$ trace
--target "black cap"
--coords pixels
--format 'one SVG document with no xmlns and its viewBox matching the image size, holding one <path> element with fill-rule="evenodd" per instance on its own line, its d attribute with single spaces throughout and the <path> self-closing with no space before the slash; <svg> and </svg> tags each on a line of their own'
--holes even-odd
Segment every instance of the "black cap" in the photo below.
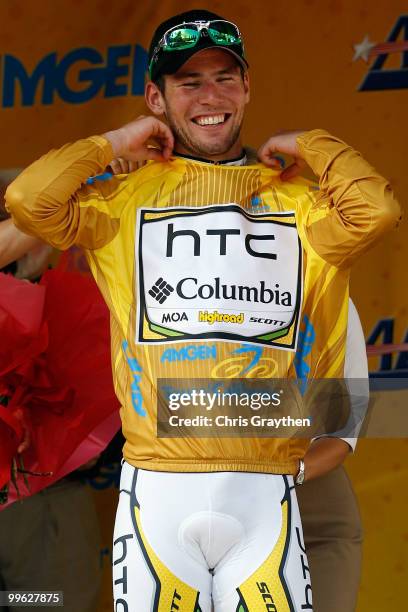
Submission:
<svg viewBox="0 0 408 612">
<path fill-rule="evenodd" d="M 197 9 L 181 13 L 165 21 L 159 25 L 154 34 L 149 48 L 148 63 L 150 70 L 150 77 L 154 81 L 160 76 L 164 74 L 173 74 L 191 57 L 197 52 L 207 48 L 217 48 L 224 49 L 232 54 L 244 69 L 248 69 L 248 63 L 245 58 L 243 44 L 232 45 L 224 46 L 215 44 L 209 36 L 202 36 L 194 47 L 180 51 L 173 51 L 169 52 L 161 50 L 158 51 L 157 59 L 151 66 L 151 61 L 155 53 L 158 43 L 166 32 L 170 29 L 178 25 L 189 22 L 200 21 L 224 20 L 224 18 L 210 11 Z"/>
</svg>

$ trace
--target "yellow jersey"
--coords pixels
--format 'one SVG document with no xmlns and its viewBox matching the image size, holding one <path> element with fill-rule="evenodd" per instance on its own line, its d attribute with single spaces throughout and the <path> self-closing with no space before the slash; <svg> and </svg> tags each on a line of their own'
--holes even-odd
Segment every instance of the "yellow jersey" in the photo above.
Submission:
<svg viewBox="0 0 408 612">
<path fill-rule="evenodd" d="M 295 473 L 308 445 L 308 440 L 258 437 L 162 437 L 157 434 L 158 379 L 300 378 L 342 378 L 347 324 L 349 269 L 353 262 L 399 220 L 399 207 L 387 182 L 355 150 L 321 129 L 301 134 L 297 142 L 306 161 L 319 178 L 319 186 L 303 178 L 282 182 L 277 171 L 261 165 L 229 166 L 198 162 L 176 157 L 165 163 L 152 162 L 130 175 L 90 177 L 103 171 L 114 155 L 107 139 L 95 136 L 52 151 L 26 169 L 7 190 L 6 202 L 18 228 L 64 250 L 76 243 L 85 249 L 93 275 L 110 310 L 113 379 L 120 403 L 125 442 L 124 457 L 131 465 L 145 469 L 182 472 L 235 470 L 252 472 Z"/>
</svg>

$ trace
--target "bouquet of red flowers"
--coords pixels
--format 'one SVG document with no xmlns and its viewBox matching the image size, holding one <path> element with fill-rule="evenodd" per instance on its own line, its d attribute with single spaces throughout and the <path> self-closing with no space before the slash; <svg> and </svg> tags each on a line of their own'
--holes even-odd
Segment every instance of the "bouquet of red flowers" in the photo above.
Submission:
<svg viewBox="0 0 408 612">
<path fill-rule="evenodd" d="M 38 286 L 0 273 L 0 501 L 4 506 L 20 497 L 30 495 L 49 485 L 86 462 L 103 450 L 120 426 L 118 401 L 114 393 L 111 370 L 109 336 L 109 313 L 96 285 L 90 277 L 59 269 L 45 272 Z"/>
</svg>

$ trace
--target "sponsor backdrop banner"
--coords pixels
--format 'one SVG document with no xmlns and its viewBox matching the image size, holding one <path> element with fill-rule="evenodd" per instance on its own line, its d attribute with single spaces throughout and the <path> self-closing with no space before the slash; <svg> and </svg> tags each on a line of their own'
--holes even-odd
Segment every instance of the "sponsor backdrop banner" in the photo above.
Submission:
<svg viewBox="0 0 408 612">
<path fill-rule="evenodd" d="M 147 48 L 153 28 L 162 20 L 178 12 L 201 5 L 237 22 L 244 33 L 250 67 L 252 97 L 245 125 L 245 142 L 257 147 L 277 129 L 324 127 L 353 145 L 390 179 L 402 203 L 408 194 L 408 141 L 406 114 L 408 106 L 408 9 L 405 1 L 370 3 L 365 0 L 334 0 L 329 3 L 305 0 L 278 6 L 265 1 L 173 1 L 153 2 L 90 0 L 4 0 L 0 5 L 0 114 L 1 126 L 0 169 L 24 166 L 49 149 L 81 137 L 115 128 L 145 111 L 142 95 L 147 63 Z M 407 573 L 406 545 L 408 534 L 406 525 L 408 440 L 360 440 L 356 455 L 347 462 L 360 503 L 365 527 L 364 564 L 358 611 L 404 608 Z M 408 370 L 408 284 L 405 277 L 408 252 L 406 224 L 357 263 L 352 278 L 351 293 L 361 315 L 368 345 L 371 373 L 381 377 L 385 387 L 392 376 L 401 378 L 399 401 L 405 401 Z M 112 520 L 117 492 L 115 471 L 100 480 L 96 496 L 105 535 L 100 561 L 106 576 L 101 610 L 111 610 L 110 565 Z M 391 402 L 395 402 L 394 391 L 387 391 Z"/>
</svg>

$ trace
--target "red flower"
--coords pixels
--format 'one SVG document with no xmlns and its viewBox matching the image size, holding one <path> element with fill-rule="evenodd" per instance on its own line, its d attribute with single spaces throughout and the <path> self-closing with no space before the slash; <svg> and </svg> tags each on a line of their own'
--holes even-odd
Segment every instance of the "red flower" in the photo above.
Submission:
<svg viewBox="0 0 408 612">
<path fill-rule="evenodd" d="M 114 393 L 111 370 L 109 336 L 109 313 L 92 278 L 53 269 L 45 273 L 40 285 L 34 285 L 0 274 L 0 323 L 1 337 L 0 360 L 0 394 L 10 398 L 7 406 L 2 406 L 0 413 L 0 488 L 10 480 L 11 466 L 18 447 L 29 438 L 29 445 L 23 454 L 25 468 L 31 472 L 53 473 L 47 476 L 28 476 L 29 491 L 21 480 L 19 488 L 21 495 L 29 495 L 50 484 L 67 473 L 66 465 L 72 470 L 93 457 L 104 448 L 119 427 L 118 402 Z M 100 434 L 95 445 L 95 431 Z M 11 499 L 15 498 L 10 487 Z"/>
</svg>

